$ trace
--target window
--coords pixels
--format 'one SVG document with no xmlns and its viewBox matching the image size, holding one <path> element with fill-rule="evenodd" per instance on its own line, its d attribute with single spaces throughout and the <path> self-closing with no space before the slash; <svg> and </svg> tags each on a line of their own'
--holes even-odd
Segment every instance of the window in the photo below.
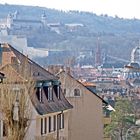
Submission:
<svg viewBox="0 0 140 140">
<path fill-rule="evenodd" d="M 56 129 L 56 116 L 54 114 L 53 118 L 54 124 L 54 132 Z"/>
<path fill-rule="evenodd" d="M 57 98 L 60 99 L 60 86 L 57 86 Z"/>
<path fill-rule="evenodd" d="M 51 117 L 49 115 L 49 132 L 51 132 Z"/>
<path fill-rule="evenodd" d="M 43 118 L 45 119 L 44 124 L 45 122 L 45 127 L 44 125 L 45 129 L 44 127 L 45 133 L 46 135 L 47 129 L 47 118 Z"/>
<path fill-rule="evenodd" d="M 48 127 L 49 132 L 52 132 L 56 130 L 56 116 L 49 116 L 49 129 Z"/>
<path fill-rule="evenodd" d="M 47 118 L 41 118 L 41 135 L 46 134 L 47 130 Z"/>
<path fill-rule="evenodd" d="M 62 112 L 60 119 L 61 119 L 61 123 L 60 128 L 63 129 L 64 127 L 64 114 Z"/>
<path fill-rule="evenodd" d="M 43 102 L 43 95 L 42 88 L 40 87 L 37 88 L 37 92 L 36 95 L 37 93 L 37 97 L 39 101 L 39 102 Z"/>
<path fill-rule="evenodd" d="M 49 101 L 53 100 L 53 92 L 52 87 L 48 87 L 48 99 Z"/>
<path fill-rule="evenodd" d="M 42 88 L 39 88 L 39 101 L 42 102 L 43 100 Z"/>
<path fill-rule="evenodd" d="M 53 91 L 51 86 L 47 87 L 44 87 L 45 94 L 47 99 L 49 100 L 47 101 L 52 101 L 53 99 Z"/>
<path fill-rule="evenodd" d="M 39 76 L 39 73 L 38 72 L 34 72 L 33 75 L 34 76 Z"/>
<path fill-rule="evenodd" d="M 64 96 L 66 96 L 66 87 L 63 92 L 64 92 Z"/>
<path fill-rule="evenodd" d="M 74 96 L 80 96 L 80 89 L 74 89 Z"/>
<path fill-rule="evenodd" d="M 60 86 L 58 85 L 54 85 L 54 90 L 57 98 L 60 99 Z"/>
<path fill-rule="evenodd" d="M 64 113 L 60 113 L 62 114 L 58 114 L 57 119 L 57 127 L 60 129 L 64 129 Z"/>
</svg>

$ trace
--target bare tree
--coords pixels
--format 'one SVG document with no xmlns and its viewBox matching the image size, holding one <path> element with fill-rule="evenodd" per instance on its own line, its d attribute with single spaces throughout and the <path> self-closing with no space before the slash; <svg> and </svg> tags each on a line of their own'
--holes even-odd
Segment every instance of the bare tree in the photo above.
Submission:
<svg viewBox="0 0 140 140">
<path fill-rule="evenodd" d="M 8 68 L 6 71 L 6 77 L 4 81 L 0 86 L 0 107 L 1 117 L 3 121 L 3 135 L 9 140 L 21 140 L 25 139 L 27 135 L 26 135 L 30 125 L 32 116 L 32 104 L 30 99 L 33 91 L 34 89 L 34 83 L 32 79 L 33 78 L 24 79 L 25 76 L 23 77 L 13 69 L 13 71 L 8 71 Z M 15 73 L 16 75 L 13 74 Z"/>
</svg>

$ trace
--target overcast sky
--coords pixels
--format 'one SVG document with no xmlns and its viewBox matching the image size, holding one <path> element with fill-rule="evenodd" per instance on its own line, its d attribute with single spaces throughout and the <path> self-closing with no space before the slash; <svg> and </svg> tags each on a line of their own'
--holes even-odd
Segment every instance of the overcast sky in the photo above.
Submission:
<svg viewBox="0 0 140 140">
<path fill-rule="evenodd" d="M 28 5 L 41 6 L 49 8 L 52 8 L 66 10 L 72 10 L 89 11 L 98 14 L 107 14 L 111 16 L 118 15 L 119 17 L 130 18 L 139 18 L 140 20 L 140 0 L 0 0 L 0 3 L 17 4 Z"/>
</svg>

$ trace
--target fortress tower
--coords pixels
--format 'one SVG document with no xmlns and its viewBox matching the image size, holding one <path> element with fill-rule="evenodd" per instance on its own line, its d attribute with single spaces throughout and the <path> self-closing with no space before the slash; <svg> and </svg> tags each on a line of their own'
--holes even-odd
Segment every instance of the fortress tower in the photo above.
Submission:
<svg viewBox="0 0 140 140">
<path fill-rule="evenodd" d="M 41 16 L 41 21 L 43 24 L 45 28 L 47 25 L 47 17 L 45 13 L 45 11 Z"/>
</svg>

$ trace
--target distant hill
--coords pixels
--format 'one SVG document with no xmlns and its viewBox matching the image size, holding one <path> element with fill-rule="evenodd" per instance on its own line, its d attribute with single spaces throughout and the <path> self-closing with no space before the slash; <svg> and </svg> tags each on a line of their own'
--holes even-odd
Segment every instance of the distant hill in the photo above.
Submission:
<svg viewBox="0 0 140 140">
<path fill-rule="evenodd" d="M 115 33 L 119 34 L 128 33 L 140 33 L 140 20 L 133 18 L 135 19 L 125 19 L 117 17 L 117 16 L 114 18 L 107 15 L 103 15 L 97 16 L 96 14 L 87 12 L 71 11 L 66 12 L 53 9 L 43 8 L 45 7 L 40 7 L 16 5 L 11 5 L 7 4 L 3 5 L 0 4 L 0 18 L 2 18 L 6 17 L 8 13 L 18 11 L 20 15 L 21 18 L 30 19 L 36 19 L 40 18 L 41 14 L 44 12 L 47 14 L 48 22 L 52 22 L 71 23 L 82 23 L 91 31 L 89 32 L 98 33 Z"/>
<path fill-rule="evenodd" d="M 95 52 L 96 46 L 97 48 L 97 43 L 99 43 L 103 51 L 114 56 L 127 59 L 130 59 L 130 53 L 132 49 L 138 42 L 140 35 L 140 20 L 136 19 L 125 19 L 117 17 L 117 16 L 114 18 L 107 15 L 101 15 L 99 16 L 93 13 L 85 12 L 74 11 L 70 11 L 66 12 L 53 9 L 50 9 L 42 7 L 27 6 L 17 5 L 12 5 L 7 4 L 3 5 L 0 5 L 0 18 L 4 18 L 6 17 L 8 13 L 18 11 L 19 14 L 21 19 L 40 19 L 42 13 L 45 12 L 47 16 L 47 19 L 48 23 L 57 22 L 61 23 L 61 25 L 63 25 L 71 23 L 79 23 L 84 25 L 83 27 L 78 29 L 71 32 L 69 32 L 64 28 L 60 29 L 62 34 L 58 34 L 54 32 L 49 31 L 43 32 L 45 33 L 34 32 L 29 35 L 27 35 L 28 39 L 29 46 L 49 48 L 53 48 L 69 50 L 92 50 Z M 100 42 L 96 42 L 98 37 L 100 37 Z"/>
</svg>

